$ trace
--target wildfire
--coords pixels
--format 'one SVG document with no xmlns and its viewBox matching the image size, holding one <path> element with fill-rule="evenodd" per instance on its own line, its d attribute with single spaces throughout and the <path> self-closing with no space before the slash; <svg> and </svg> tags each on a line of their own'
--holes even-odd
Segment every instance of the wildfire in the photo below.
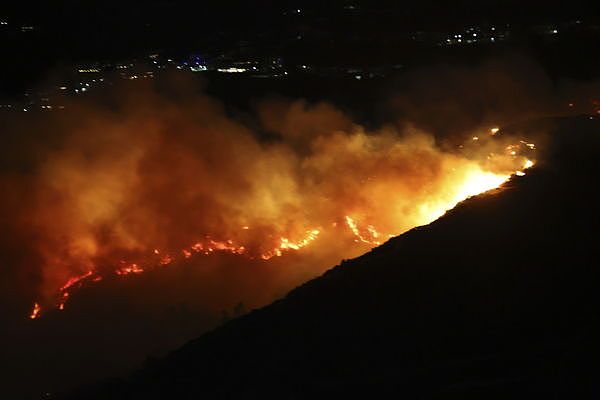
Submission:
<svg viewBox="0 0 600 400">
<path fill-rule="evenodd" d="M 431 145 L 418 142 L 390 150 L 394 142 L 368 142 L 370 138 L 357 135 L 341 145 L 332 141 L 337 147 L 349 146 L 338 150 L 361 154 L 355 149 L 364 147 L 377 154 L 391 153 L 387 156 L 401 160 L 420 151 L 418 160 L 426 160 L 430 157 L 438 157 L 434 163 L 447 174 L 435 186 L 427 187 L 427 174 L 412 182 L 399 175 L 389 179 L 397 164 L 384 159 L 381 182 L 377 175 L 378 170 L 372 169 L 356 180 L 360 193 L 344 192 L 342 199 L 361 199 L 344 203 L 335 197 L 326 218 L 316 217 L 308 210 L 306 215 L 313 215 L 313 219 L 307 219 L 297 224 L 279 222 L 274 216 L 266 235 L 259 225 L 269 220 L 265 217 L 251 219 L 244 215 L 226 232 L 188 238 L 176 246 L 163 242 L 154 242 L 142 247 L 134 236 L 128 232 L 122 236 L 136 251 L 134 256 L 115 260 L 110 264 L 89 268 L 86 272 L 69 278 L 57 291 L 51 305 L 62 311 L 73 292 L 108 277 L 131 277 L 172 265 L 193 257 L 226 254 L 266 261 L 289 252 L 298 252 L 310 246 L 322 236 L 342 236 L 357 248 L 373 247 L 413 227 L 430 223 L 465 199 L 499 187 L 513 175 L 522 176 L 535 163 L 523 155 L 524 150 L 528 152 L 535 150 L 535 144 L 523 141 L 513 144 L 497 143 L 492 153 L 479 154 L 479 159 L 490 163 L 449 155 L 443 155 L 430 151 Z M 492 128 L 489 134 L 483 133 L 470 137 L 460 149 L 472 146 L 485 147 L 500 133 L 499 128 Z M 94 254 L 99 245 L 84 237 L 78 239 L 73 251 Z M 398 185 L 423 194 L 396 206 L 406 192 L 397 191 Z M 115 187 L 99 193 L 108 197 L 108 204 L 116 204 L 120 198 L 112 197 Z M 278 199 L 260 192 L 269 207 L 279 207 Z M 320 201 L 343 191 L 343 187 L 311 199 Z M 43 308 L 36 301 L 29 318 L 37 319 Z M 372 205 L 383 203 L 391 205 L 385 212 L 371 210 Z M 93 218 L 102 218 L 106 209 L 94 210 Z M 318 166 L 334 164 L 333 159 L 319 160 Z M 503 168 L 493 168 L 493 162 L 502 157 Z M 365 164 L 376 166 L 383 161 L 366 159 Z M 92 206 L 98 193 L 94 190 L 90 196 Z M 420 172 L 419 163 L 406 166 Z M 350 157 L 351 163 L 360 164 L 361 160 Z M 85 266 L 98 265 L 90 258 Z M 314 166 L 307 161 L 302 167 L 308 169 Z M 277 185 L 288 183 L 283 179 L 275 181 Z M 118 233 L 122 234 L 126 229 L 119 227 Z M 294 191 L 293 185 L 289 185 L 288 190 Z M 262 214 L 270 212 L 268 206 Z M 314 178 L 310 184 L 321 180 Z M 347 169 L 341 169 L 342 175 Z"/>
</svg>

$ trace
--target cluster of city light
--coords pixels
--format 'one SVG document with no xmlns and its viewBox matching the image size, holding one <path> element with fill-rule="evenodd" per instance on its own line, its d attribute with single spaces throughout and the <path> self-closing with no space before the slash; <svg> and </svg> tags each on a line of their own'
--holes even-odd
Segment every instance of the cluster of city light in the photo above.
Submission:
<svg viewBox="0 0 600 400">
<path fill-rule="evenodd" d="M 243 73 L 248 71 L 246 68 L 230 67 L 226 68 L 221 68 L 217 69 L 218 72 L 227 73 Z"/>
</svg>

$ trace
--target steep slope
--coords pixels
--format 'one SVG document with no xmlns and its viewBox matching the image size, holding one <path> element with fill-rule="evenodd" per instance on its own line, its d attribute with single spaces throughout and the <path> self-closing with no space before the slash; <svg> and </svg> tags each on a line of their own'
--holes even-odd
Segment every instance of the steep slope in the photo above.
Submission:
<svg viewBox="0 0 600 400">
<path fill-rule="evenodd" d="M 594 346 L 600 301 L 598 290 L 598 192 L 596 188 L 600 169 L 595 158 L 600 148 L 600 120 L 586 117 L 543 122 L 552 128 L 538 166 L 523 177 L 515 177 L 500 190 L 468 200 L 434 223 L 411 231 L 354 260 L 347 261 L 291 292 L 287 297 L 198 338 L 166 358 L 147 366 L 128 380 L 106 383 L 71 396 L 84 399 L 297 398 L 399 395 L 405 398 L 512 398 L 544 393 L 558 398 L 600 394 L 591 364 L 600 361 Z M 512 128 L 532 130 L 532 125 Z"/>
</svg>

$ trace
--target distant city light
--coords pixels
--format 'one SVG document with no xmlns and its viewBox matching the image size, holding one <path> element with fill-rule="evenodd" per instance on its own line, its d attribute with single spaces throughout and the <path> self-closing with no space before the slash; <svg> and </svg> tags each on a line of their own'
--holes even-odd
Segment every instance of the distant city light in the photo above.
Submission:
<svg viewBox="0 0 600 400">
<path fill-rule="evenodd" d="M 231 67 L 229 68 L 223 68 L 217 69 L 218 72 L 227 73 L 242 73 L 247 71 L 247 69 L 243 68 Z"/>
</svg>

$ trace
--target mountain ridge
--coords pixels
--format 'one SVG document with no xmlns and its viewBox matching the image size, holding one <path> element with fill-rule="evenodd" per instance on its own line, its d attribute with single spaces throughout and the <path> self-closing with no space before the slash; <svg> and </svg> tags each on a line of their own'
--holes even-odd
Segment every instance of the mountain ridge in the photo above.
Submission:
<svg viewBox="0 0 600 400">
<path fill-rule="evenodd" d="M 284 398 L 380 396 L 402 395 L 408 398 L 517 398 L 538 395 L 581 397 L 600 393 L 588 363 L 598 361 L 595 343 L 598 305 L 596 261 L 600 254 L 596 241 L 599 218 L 592 210 L 599 197 L 594 184 L 600 170 L 593 158 L 600 148 L 600 120 L 586 117 L 547 120 L 553 127 L 539 164 L 523 177 L 513 177 L 500 189 L 467 200 L 430 225 L 416 228 L 353 260 L 347 260 L 268 306 L 245 315 L 199 337 L 163 359 L 150 363 L 129 378 L 101 384 L 68 396 L 72 399 L 249 398 Z M 520 131 L 523 126 L 514 126 L 506 130 Z"/>
</svg>

